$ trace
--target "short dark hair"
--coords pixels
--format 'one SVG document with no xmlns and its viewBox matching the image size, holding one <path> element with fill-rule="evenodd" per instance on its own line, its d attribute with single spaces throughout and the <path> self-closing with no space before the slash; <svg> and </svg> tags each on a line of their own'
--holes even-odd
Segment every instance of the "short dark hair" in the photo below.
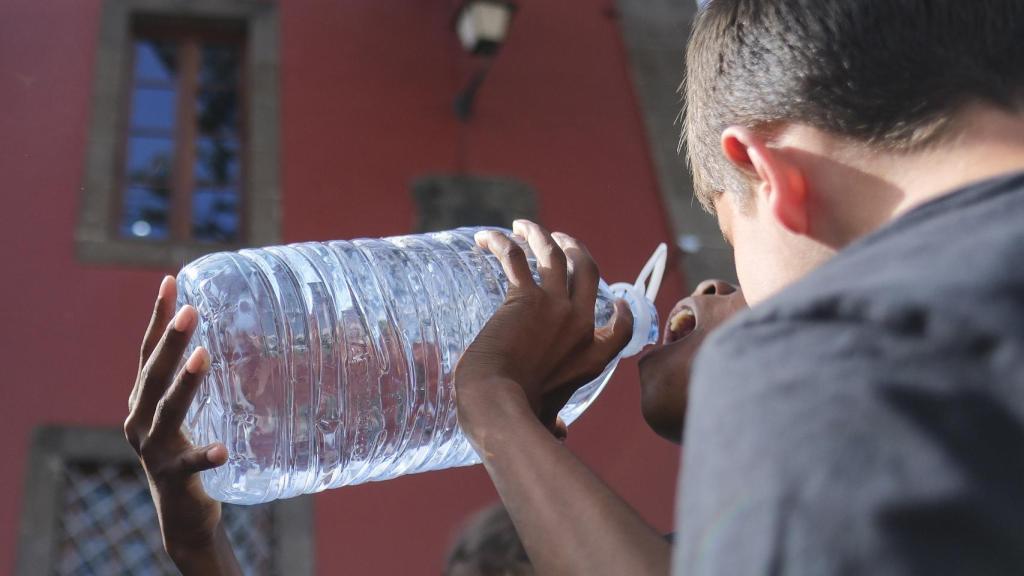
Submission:
<svg viewBox="0 0 1024 576">
<path fill-rule="evenodd" d="M 725 191 L 742 193 L 748 185 L 726 161 L 718 143 L 723 130 L 732 124 L 763 130 L 783 122 L 797 122 L 887 150 L 906 152 L 932 144 L 949 134 L 953 117 L 968 104 L 981 102 L 1019 114 L 1024 86 L 1024 0 L 713 0 L 695 19 L 687 54 L 687 76 L 684 84 L 686 108 L 683 137 L 694 176 L 697 198 L 708 209 L 715 194 Z"/>
<path fill-rule="evenodd" d="M 444 574 L 449 575 L 471 574 L 475 576 L 533 576 L 533 568 L 507 510 L 500 502 L 478 512 L 465 524 L 448 555 L 446 568 Z"/>
</svg>

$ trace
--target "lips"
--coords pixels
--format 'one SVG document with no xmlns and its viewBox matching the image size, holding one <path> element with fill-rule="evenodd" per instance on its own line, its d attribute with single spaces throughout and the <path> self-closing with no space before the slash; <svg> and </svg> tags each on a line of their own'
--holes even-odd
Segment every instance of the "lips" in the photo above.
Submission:
<svg viewBox="0 0 1024 576">
<path fill-rule="evenodd" d="M 679 301 L 670 312 L 663 328 L 661 341 L 658 345 L 647 348 L 639 357 L 639 363 L 642 367 L 650 358 L 674 354 L 673 350 L 687 346 L 682 341 L 695 332 L 699 321 L 699 313 L 696 303 L 692 297 L 688 297 Z"/>
</svg>

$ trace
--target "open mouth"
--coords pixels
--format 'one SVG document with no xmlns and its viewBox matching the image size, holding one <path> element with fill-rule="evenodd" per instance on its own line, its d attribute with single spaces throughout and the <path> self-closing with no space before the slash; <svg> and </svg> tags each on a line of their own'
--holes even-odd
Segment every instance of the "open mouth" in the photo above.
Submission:
<svg viewBox="0 0 1024 576">
<path fill-rule="evenodd" d="M 663 343 L 668 344 L 683 339 L 691 334 L 695 329 L 697 325 L 697 318 L 694 310 L 690 306 L 681 304 L 676 306 L 670 315 L 666 325 Z"/>
</svg>

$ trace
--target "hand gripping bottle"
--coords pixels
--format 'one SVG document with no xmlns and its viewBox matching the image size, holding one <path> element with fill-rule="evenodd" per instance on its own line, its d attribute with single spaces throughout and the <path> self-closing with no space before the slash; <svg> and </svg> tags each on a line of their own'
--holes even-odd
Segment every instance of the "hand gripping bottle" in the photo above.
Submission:
<svg viewBox="0 0 1024 576">
<path fill-rule="evenodd" d="M 207 255 L 185 266 L 177 276 L 178 308 L 189 303 L 199 312 L 199 326 L 188 351 L 202 345 L 211 354 L 211 367 L 189 410 L 184 426 L 197 446 L 220 440 L 229 453 L 227 464 L 200 474 L 209 495 L 224 502 L 251 504 L 406 474 L 478 463 L 479 459 L 458 426 L 452 379 L 457 360 L 505 298 L 507 281 L 498 260 L 475 245 L 473 227 L 453 231 L 379 239 L 306 243 Z M 601 284 L 595 310 L 595 324 L 602 327 L 612 318 L 614 300 L 623 297 L 635 317 L 632 340 L 598 378 L 580 388 L 559 414 L 567 425 L 574 421 L 601 391 L 621 357 L 632 356 L 657 339 L 658 321 L 653 302 L 662 278 L 667 250 L 660 245 L 635 283 Z M 524 245 L 535 276 L 537 264 Z"/>
</svg>

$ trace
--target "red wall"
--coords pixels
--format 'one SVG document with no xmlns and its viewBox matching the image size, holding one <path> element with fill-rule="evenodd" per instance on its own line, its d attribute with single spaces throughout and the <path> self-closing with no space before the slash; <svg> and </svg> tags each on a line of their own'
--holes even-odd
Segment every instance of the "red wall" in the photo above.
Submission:
<svg viewBox="0 0 1024 576">
<path fill-rule="evenodd" d="M 0 572 L 13 565 L 22 505 L 23 480 L 31 430 L 42 423 L 118 426 L 123 419 L 137 361 L 137 348 L 161 274 L 174 271 L 81 265 L 75 260 L 73 238 L 82 178 L 100 0 L 6 0 L 0 4 L 0 222 L 0 360 L 3 366 L 0 459 L 7 469 L 0 476 Z M 415 219 L 408 183 L 420 174 L 456 171 L 458 131 L 450 102 L 470 70 L 449 29 L 452 2 L 420 0 L 290 0 L 280 3 L 283 232 L 286 241 L 395 234 L 409 231 Z M 656 242 L 669 240 L 616 22 L 607 16 L 610 0 L 521 1 L 509 42 L 480 93 L 476 117 L 466 131 L 465 166 L 473 173 L 509 175 L 525 180 L 539 191 L 540 217 L 548 226 L 576 234 L 587 242 L 609 280 L 632 279 Z M 437 574 L 455 526 L 471 511 L 496 498 L 483 469 L 474 467 L 336 490 L 315 497 L 317 573 Z M 627 361 L 600 400 L 570 433 L 570 446 L 659 529 L 670 529 L 677 449 L 653 436 L 640 419 L 635 363 Z M 660 302 L 662 311 L 680 292 L 682 279 L 670 274 Z"/>
</svg>

